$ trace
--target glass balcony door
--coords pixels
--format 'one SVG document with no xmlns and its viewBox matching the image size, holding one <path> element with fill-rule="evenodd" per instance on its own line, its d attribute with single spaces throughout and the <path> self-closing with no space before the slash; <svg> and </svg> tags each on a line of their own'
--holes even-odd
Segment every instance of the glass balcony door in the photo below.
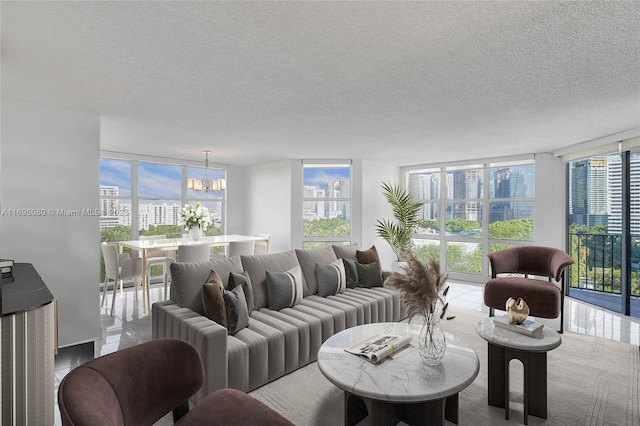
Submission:
<svg viewBox="0 0 640 426">
<path fill-rule="evenodd" d="M 576 262 L 570 269 L 568 292 L 569 296 L 624 314 L 640 317 L 640 271 L 639 267 L 640 253 L 640 154 L 626 152 L 619 154 L 595 157 L 569 163 L 569 253 Z"/>
</svg>

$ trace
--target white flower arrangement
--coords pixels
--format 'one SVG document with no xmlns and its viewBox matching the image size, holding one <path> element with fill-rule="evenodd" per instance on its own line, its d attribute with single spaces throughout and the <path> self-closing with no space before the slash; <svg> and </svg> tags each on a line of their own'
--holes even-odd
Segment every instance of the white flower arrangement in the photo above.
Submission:
<svg viewBox="0 0 640 426">
<path fill-rule="evenodd" d="M 212 223 L 208 209 L 202 206 L 199 202 L 194 206 L 187 204 L 180 210 L 180 224 L 185 226 L 184 227 L 188 230 L 195 227 L 199 227 L 202 231 L 206 231 L 207 227 Z"/>
</svg>

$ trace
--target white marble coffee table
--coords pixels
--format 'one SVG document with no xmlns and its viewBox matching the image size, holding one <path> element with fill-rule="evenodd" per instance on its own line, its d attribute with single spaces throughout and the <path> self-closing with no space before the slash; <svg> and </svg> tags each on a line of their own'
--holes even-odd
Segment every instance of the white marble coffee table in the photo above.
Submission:
<svg viewBox="0 0 640 426">
<path fill-rule="evenodd" d="M 324 342 L 319 351 L 317 360 L 319 368 L 326 378 L 345 392 L 345 425 L 354 425 L 369 414 L 371 425 L 396 425 L 400 420 L 411 425 L 426 424 L 442 425 L 445 419 L 458 424 L 458 393 L 472 383 L 479 371 L 479 360 L 475 352 L 461 340 L 447 333 L 447 350 L 442 362 L 439 366 L 428 366 L 421 359 L 417 349 L 417 340 L 420 330 L 420 325 L 401 323 L 377 323 L 358 326 L 339 332 Z M 412 343 L 393 358 L 387 358 L 376 365 L 358 356 L 345 352 L 344 348 L 363 341 L 376 334 L 412 334 Z"/>
<path fill-rule="evenodd" d="M 476 332 L 488 342 L 488 405 L 505 408 L 505 419 L 509 420 L 509 363 L 513 358 L 521 361 L 524 367 L 524 425 L 528 424 L 528 414 L 547 419 L 547 352 L 556 348 L 561 344 L 561 338 L 559 333 L 549 327 L 544 327 L 540 336 L 527 336 L 494 325 L 492 316 L 479 320 L 476 326 Z"/>
</svg>

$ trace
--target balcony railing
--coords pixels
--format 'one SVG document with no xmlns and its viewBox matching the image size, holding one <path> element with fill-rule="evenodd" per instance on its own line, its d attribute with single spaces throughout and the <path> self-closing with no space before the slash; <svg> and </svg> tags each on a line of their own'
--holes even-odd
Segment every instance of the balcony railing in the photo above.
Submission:
<svg viewBox="0 0 640 426">
<path fill-rule="evenodd" d="M 618 295 L 622 293 L 621 268 L 622 260 L 621 256 L 622 250 L 622 240 L 620 235 L 608 234 L 597 234 L 569 233 L 569 254 L 576 262 L 570 267 L 569 278 L 569 288 L 581 289 Z M 632 239 L 631 274 L 631 297 L 640 297 L 640 274 L 638 266 L 638 239 Z"/>
</svg>

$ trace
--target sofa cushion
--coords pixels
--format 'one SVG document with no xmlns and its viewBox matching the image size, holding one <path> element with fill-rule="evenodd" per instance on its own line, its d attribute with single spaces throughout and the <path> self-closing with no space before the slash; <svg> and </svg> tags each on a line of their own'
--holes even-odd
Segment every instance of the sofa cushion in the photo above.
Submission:
<svg viewBox="0 0 640 426">
<path fill-rule="evenodd" d="M 299 265 L 295 252 L 293 250 L 286 252 L 275 253 L 260 255 L 241 255 L 242 265 L 249 275 L 252 285 L 255 309 L 259 310 L 268 306 L 268 299 L 266 275 L 267 270 L 274 272 L 283 272 Z M 303 291 L 307 288 L 303 278 Z"/>
<path fill-rule="evenodd" d="M 212 270 L 216 271 L 222 280 L 225 287 L 228 281 L 229 272 L 242 272 L 243 268 L 239 258 L 235 258 L 221 259 L 203 262 L 175 262 L 170 265 L 172 279 L 171 286 L 171 299 L 175 301 L 181 307 L 188 308 L 202 315 L 205 315 L 204 308 L 202 302 L 202 285 L 207 279 Z"/>
<path fill-rule="evenodd" d="M 244 292 L 241 286 L 238 286 L 231 290 L 224 290 L 224 299 L 226 310 L 228 329 L 229 334 L 234 335 L 239 331 L 247 327 L 249 323 L 249 317 Z"/>
<path fill-rule="evenodd" d="M 379 263 L 375 261 L 370 263 L 364 264 L 357 262 L 356 265 L 357 269 L 359 286 L 368 288 L 377 287 L 383 287 L 382 275 L 380 271 Z"/>
<path fill-rule="evenodd" d="M 333 245 L 332 248 L 337 258 L 348 259 L 356 259 L 356 251 L 359 250 L 359 245 L 356 243 L 352 244 L 344 245 Z"/>
<path fill-rule="evenodd" d="M 218 274 L 212 270 L 206 283 L 203 285 L 202 294 L 202 302 L 206 317 L 227 328 L 226 311 L 223 294 L 224 288 L 222 281 Z"/>
<path fill-rule="evenodd" d="M 229 274 L 229 289 L 232 289 L 238 286 L 242 286 L 245 296 L 247 304 L 248 312 L 250 315 L 255 308 L 254 301 L 253 290 L 249 276 L 247 272 L 245 271 L 239 273 L 233 273 L 233 272 Z"/>
<path fill-rule="evenodd" d="M 315 273 L 316 265 L 317 263 L 328 264 L 338 259 L 330 246 L 320 248 L 302 250 L 296 248 L 295 252 L 302 270 L 308 290 L 308 292 L 303 295 L 306 297 L 310 295 L 314 295 L 318 293 L 317 283 Z"/>
<path fill-rule="evenodd" d="M 296 266 L 285 272 L 278 272 L 266 271 L 267 278 L 268 304 L 269 309 L 278 310 L 285 308 L 294 306 L 300 303 L 303 297 L 302 282 L 302 274 L 300 266 Z"/>
<path fill-rule="evenodd" d="M 354 288 L 358 287 L 359 282 L 356 263 L 358 262 L 354 259 L 350 259 L 344 258 L 342 259 L 344 266 L 345 270 L 346 282 L 346 288 Z"/>
<path fill-rule="evenodd" d="M 346 286 L 346 277 L 344 265 L 342 259 L 338 259 L 330 264 L 325 264 L 317 263 L 315 272 L 318 289 L 318 296 L 325 297 L 345 292 Z"/>
</svg>

